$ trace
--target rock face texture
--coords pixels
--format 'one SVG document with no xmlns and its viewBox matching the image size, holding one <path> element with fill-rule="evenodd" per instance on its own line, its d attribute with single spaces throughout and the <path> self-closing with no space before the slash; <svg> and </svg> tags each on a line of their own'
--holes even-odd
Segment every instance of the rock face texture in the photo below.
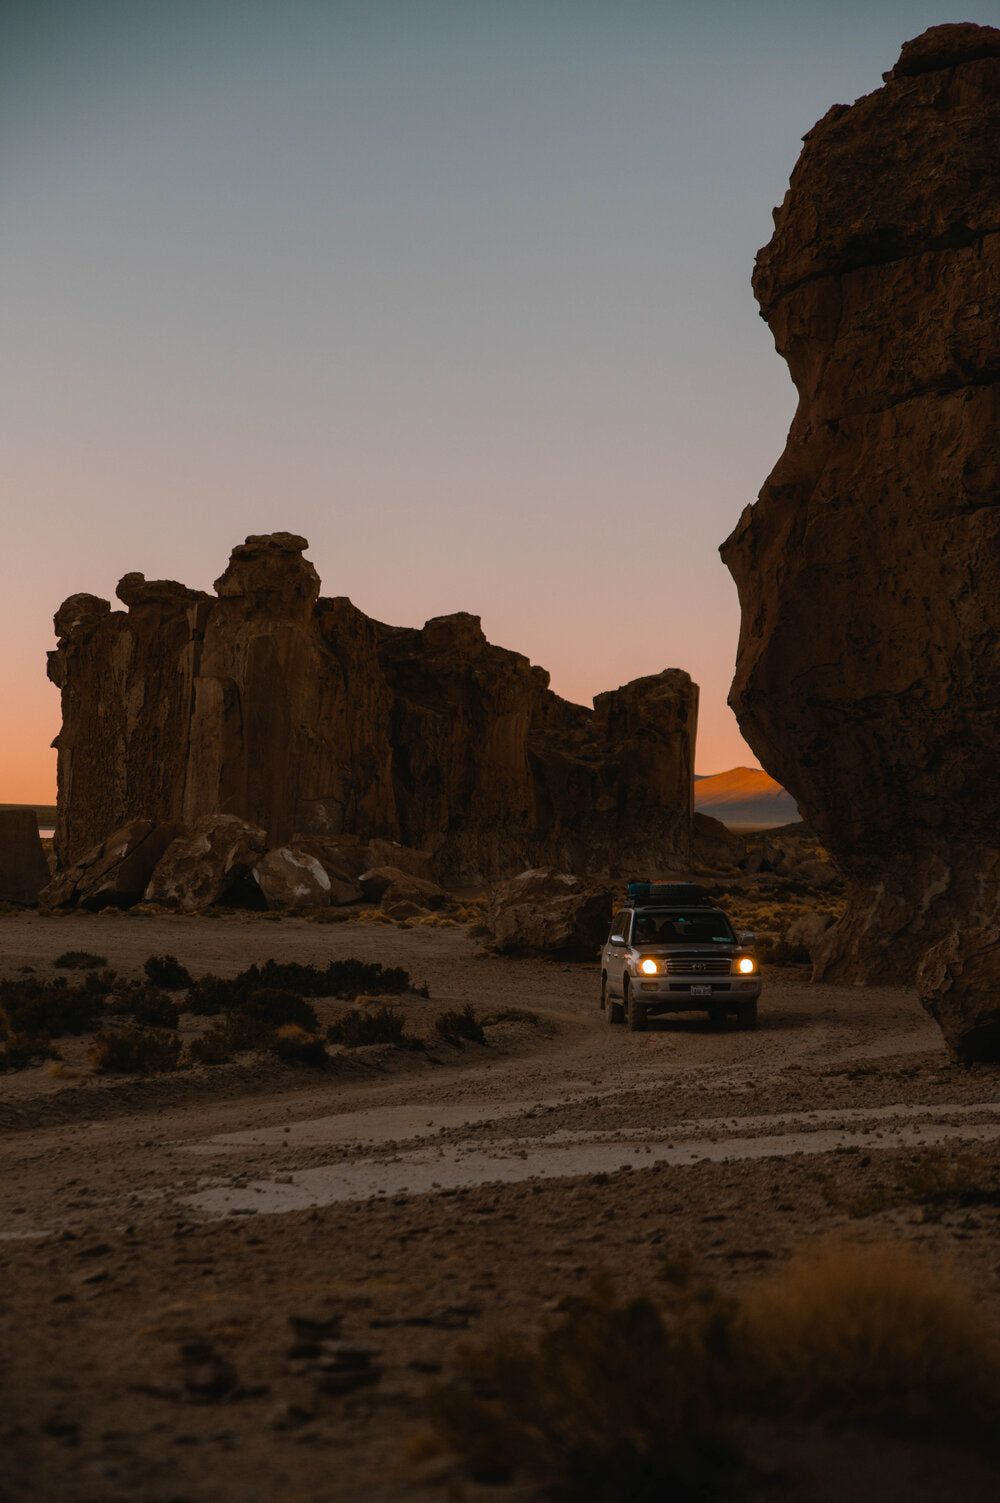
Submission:
<svg viewBox="0 0 1000 1503">
<path fill-rule="evenodd" d="M 935 27 L 905 47 L 882 88 L 849 106 L 836 104 L 810 132 L 754 275 L 754 290 L 798 391 L 798 407 L 779 463 L 721 551 L 739 587 L 743 621 L 731 702 L 747 739 L 768 771 L 787 789 L 848 880 L 848 911 L 818 946 L 814 976 L 856 982 L 912 978 L 921 953 L 957 927 L 996 921 L 1000 889 L 1000 449 L 1000 30 L 965 25 Z"/>
<path fill-rule="evenodd" d="M 41 843 L 36 815 L 31 809 L 0 810 L 0 901 L 26 905 L 37 903 L 40 890 L 48 883 L 50 875 L 47 861 Z"/>
<path fill-rule="evenodd" d="M 63 696 L 56 851 L 61 866 L 71 865 L 125 824 L 138 819 L 191 832 L 204 820 L 229 815 L 263 831 L 264 850 L 294 848 L 324 861 L 312 842 L 324 840 L 350 878 L 375 864 L 390 865 L 401 846 L 427 866 L 412 875 L 462 881 L 498 878 L 542 862 L 570 869 L 662 874 L 688 865 L 697 687 L 676 668 L 598 696 L 592 710 L 566 702 L 548 690 L 548 675 L 519 655 L 488 643 L 475 616 L 436 617 L 420 629 L 394 628 L 368 618 L 345 598 L 323 598 L 302 537 L 279 533 L 248 538 L 233 554 L 214 596 L 130 573 L 117 586 L 124 612 L 91 595 L 71 596 L 55 616 L 59 644 L 48 667 Z M 351 853 L 364 843 L 385 853 L 351 869 Z M 284 879 L 267 867 L 276 892 Z"/>
</svg>

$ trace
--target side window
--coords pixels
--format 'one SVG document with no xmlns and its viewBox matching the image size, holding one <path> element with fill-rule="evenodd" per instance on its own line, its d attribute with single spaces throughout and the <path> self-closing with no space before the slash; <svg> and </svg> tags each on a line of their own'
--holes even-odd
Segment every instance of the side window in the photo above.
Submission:
<svg viewBox="0 0 1000 1503">
<path fill-rule="evenodd" d="M 631 914 L 629 910 L 624 910 L 617 916 L 612 933 L 627 939 L 628 936 Z"/>
</svg>

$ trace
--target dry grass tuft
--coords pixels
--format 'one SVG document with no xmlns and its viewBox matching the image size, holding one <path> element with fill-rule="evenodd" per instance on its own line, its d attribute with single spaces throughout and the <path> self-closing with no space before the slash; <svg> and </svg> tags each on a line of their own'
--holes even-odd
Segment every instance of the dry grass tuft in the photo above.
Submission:
<svg viewBox="0 0 1000 1503">
<path fill-rule="evenodd" d="M 974 1297 L 943 1267 L 903 1245 L 861 1246 L 826 1244 L 748 1290 L 740 1301 L 724 1299 L 698 1276 L 695 1260 L 685 1255 L 662 1267 L 662 1295 L 617 1304 L 608 1281 L 599 1281 L 589 1295 L 564 1301 L 562 1319 L 533 1340 L 509 1333 L 460 1353 L 457 1378 L 432 1388 L 426 1404 L 432 1435 L 420 1435 L 412 1450 L 415 1464 L 435 1456 L 435 1442 L 480 1482 L 502 1482 L 521 1472 L 553 1496 L 582 1503 L 684 1503 L 740 1495 L 742 1461 L 730 1427 L 762 1419 L 870 1426 L 886 1434 L 934 1436 L 997 1456 L 1000 1419 L 1000 1333 L 987 1327 Z"/>
<path fill-rule="evenodd" d="M 974 1296 L 958 1282 L 953 1271 L 901 1244 L 863 1246 L 828 1244 L 753 1288 L 744 1298 L 739 1331 L 740 1361 L 755 1390 L 755 1405 L 786 1413 L 879 1426 L 891 1432 L 932 1432 L 975 1440 L 993 1447 L 1000 1415 L 1000 1339 L 984 1322 Z"/>
</svg>

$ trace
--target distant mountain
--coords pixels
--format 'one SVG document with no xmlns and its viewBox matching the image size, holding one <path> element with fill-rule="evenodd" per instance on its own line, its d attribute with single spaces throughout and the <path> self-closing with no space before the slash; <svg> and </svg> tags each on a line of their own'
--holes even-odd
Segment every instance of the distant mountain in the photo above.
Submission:
<svg viewBox="0 0 1000 1503">
<path fill-rule="evenodd" d="M 695 782 L 694 795 L 695 810 L 711 816 L 731 828 L 771 828 L 799 821 L 800 817 L 794 800 L 774 779 L 761 770 L 739 767 L 715 775 L 698 777 Z"/>
</svg>

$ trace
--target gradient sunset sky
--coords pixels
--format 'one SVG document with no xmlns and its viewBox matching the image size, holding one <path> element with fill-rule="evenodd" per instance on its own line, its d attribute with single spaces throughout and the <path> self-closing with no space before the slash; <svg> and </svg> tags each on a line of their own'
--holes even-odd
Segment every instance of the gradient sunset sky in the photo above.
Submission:
<svg viewBox="0 0 1000 1503">
<path fill-rule="evenodd" d="M 725 704 L 739 627 L 735 589 L 716 551 L 782 451 L 795 393 L 749 290 L 754 253 L 768 238 L 804 133 L 829 107 L 877 88 L 904 40 L 944 20 L 1000 21 L 1000 5 L 891 0 L 492 0 L 4 0 L 0 7 L 0 144 L 4 566 L 0 606 L 0 801 L 53 801 L 58 692 L 44 678 L 55 607 L 78 590 L 110 597 L 127 570 L 207 588 L 248 532 L 303 532 L 327 595 L 345 594 L 377 619 L 408 626 L 457 609 L 481 614 L 487 637 L 549 668 L 555 691 L 579 701 L 641 675 L 680 665 L 702 686 L 698 772 L 755 762 Z"/>
</svg>

